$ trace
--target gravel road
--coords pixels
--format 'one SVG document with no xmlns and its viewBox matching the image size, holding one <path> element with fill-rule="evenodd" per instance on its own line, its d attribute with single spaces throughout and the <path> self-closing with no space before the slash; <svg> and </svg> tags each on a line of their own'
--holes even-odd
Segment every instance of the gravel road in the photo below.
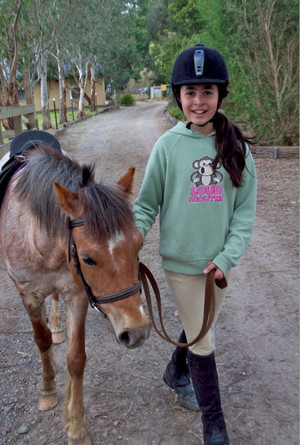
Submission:
<svg viewBox="0 0 300 445">
<path fill-rule="evenodd" d="M 273 160 L 256 158 L 259 185 L 257 218 L 251 242 L 238 267 L 233 270 L 231 281 L 217 327 L 217 349 L 216 358 L 219 371 L 222 399 L 232 445 L 299 445 L 298 414 L 298 365 L 299 361 L 298 316 L 299 275 L 298 260 L 298 185 L 299 171 L 298 160 L 292 159 Z M 175 396 L 162 381 L 162 374 L 173 347 L 161 340 L 153 330 L 149 339 L 141 349 L 127 351 L 117 344 L 107 321 L 90 309 L 87 318 L 87 362 L 84 387 L 87 420 L 93 445 L 203 445 L 199 414 L 182 409 Z M 59 405 L 52 411 L 44 413 L 37 412 L 37 399 L 40 380 L 40 360 L 33 340 L 31 327 L 16 291 L 7 277 L 1 259 L 0 270 L 0 431 L 1 444 L 60 445 L 67 444 L 61 421 L 63 387 L 65 374 L 66 342 L 53 348 L 57 364 L 57 385 L 61 393 Z M 138 193 L 148 157 L 157 138 L 170 127 L 163 115 L 164 101 L 138 103 L 133 107 L 104 113 L 71 126 L 59 137 L 63 149 L 83 163 L 96 162 L 96 173 L 109 182 L 116 181 L 132 165 L 136 166 L 134 197 Z M 168 332 L 175 339 L 180 332 L 180 324 L 173 301 L 164 281 L 157 252 L 158 240 L 158 228 L 156 224 L 141 255 L 141 260 L 147 264 L 156 277 L 163 297 L 163 314 Z"/>
</svg>

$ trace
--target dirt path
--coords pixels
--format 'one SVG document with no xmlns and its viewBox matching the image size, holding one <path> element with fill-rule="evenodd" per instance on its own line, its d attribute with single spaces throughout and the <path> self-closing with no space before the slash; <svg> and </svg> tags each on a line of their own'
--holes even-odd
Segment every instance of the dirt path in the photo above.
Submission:
<svg viewBox="0 0 300 445">
<path fill-rule="evenodd" d="M 298 264 L 298 161 L 286 159 L 277 160 L 257 158 L 256 162 L 259 182 L 258 210 L 254 233 L 249 246 L 238 267 L 234 269 L 228 293 L 217 327 L 217 358 L 223 403 L 232 445 L 299 445 L 298 424 L 298 300 L 299 287 Z M 87 322 L 87 347 L 88 361 L 85 374 L 85 397 L 90 435 L 94 445 L 203 445 L 199 415 L 182 409 L 171 392 L 162 382 L 162 373 L 173 347 L 164 342 L 152 331 L 150 338 L 139 350 L 127 351 L 116 343 L 109 326 L 95 311 L 89 310 Z M 61 445 L 66 443 L 61 422 L 62 400 L 54 411 L 43 413 L 36 411 L 37 395 L 40 382 L 40 363 L 26 314 L 1 264 L 0 275 L 0 430 L 1 444 Z M 139 190 L 147 160 L 154 142 L 169 126 L 163 118 L 164 102 L 138 103 L 136 107 L 105 113 L 72 126 L 60 137 L 61 146 L 73 156 L 86 163 L 96 161 L 97 172 L 109 181 L 115 181 L 132 165 L 136 165 L 135 194 Z M 172 299 L 164 281 L 157 252 L 158 230 L 156 225 L 152 231 L 141 258 L 155 274 L 163 295 L 164 317 L 168 331 L 174 338 L 180 333 L 180 325 Z M 58 389 L 63 391 L 66 343 L 55 347 Z"/>
</svg>

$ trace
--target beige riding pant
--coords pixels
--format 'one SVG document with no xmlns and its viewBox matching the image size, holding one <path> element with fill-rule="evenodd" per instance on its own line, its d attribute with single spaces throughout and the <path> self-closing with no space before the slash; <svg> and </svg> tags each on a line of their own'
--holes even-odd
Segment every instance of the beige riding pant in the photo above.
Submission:
<svg viewBox="0 0 300 445">
<path fill-rule="evenodd" d="M 165 275 L 173 295 L 178 309 L 180 318 L 187 337 L 187 342 L 191 342 L 199 334 L 202 324 L 204 312 L 204 303 L 206 276 L 204 274 L 192 275 L 181 274 L 164 270 Z M 216 301 L 214 321 L 210 329 L 203 339 L 191 346 L 190 349 L 193 353 L 203 356 L 211 354 L 215 349 L 215 325 L 227 288 L 222 290 L 215 285 L 215 291 Z M 225 279 L 229 280 L 229 274 L 227 274 Z"/>
</svg>

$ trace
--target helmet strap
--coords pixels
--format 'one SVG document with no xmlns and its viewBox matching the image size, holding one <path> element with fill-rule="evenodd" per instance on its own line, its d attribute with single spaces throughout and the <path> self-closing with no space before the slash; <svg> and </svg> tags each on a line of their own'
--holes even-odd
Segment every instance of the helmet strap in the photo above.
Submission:
<svg viewBox="0 0 300 445">
<path fill-rule="evenodd" d="M 204 127 L 209 123 L 210 123 L 214 122 L 215 118 L 214 120 L 215 115 L 213 118 L 208 121 L 204 124 L 194 124 L 193 122 L 189 122 L 186 124 L 186 128 L 189 129 L 190 129 L 192 125 L 194 125 L 200 127 Z"/>
</svg>

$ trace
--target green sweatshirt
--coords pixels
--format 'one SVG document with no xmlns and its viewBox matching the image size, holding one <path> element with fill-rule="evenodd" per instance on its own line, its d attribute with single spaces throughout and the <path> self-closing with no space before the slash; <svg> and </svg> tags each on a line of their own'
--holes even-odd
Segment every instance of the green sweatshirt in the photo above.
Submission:
<svg viewBox="0 0 300 445">
<path fill-rule="evenodd" d="M 137 226 L 144 239 L 155 221 L 158 212 L 160 212 L 160 242 L 159 251 L 162 258 L 162 266 L 166 270 L 184 274 L 200 274 L 211 260 L 226 274 L 229 269 L 237 264 L 249 241 L 254 223 L 256 203 L 256 174 L 253 158 L 247 146 L 246 167 L 243 172 L 242 186 L 237 189 L 233 186 L 229 175 L 222 165 L 218 165 L 215 171 L 212 171 L 211 163 L 216 154 L 215 145 L 215 131 L 207 137 L 192 129 L 187 129 L 183 122 L 179 122 L 176 126 L 168 131 L 156 142 L 149 159 L 139 195 L 134 205 L 134 213 Z"/>
</svg>

